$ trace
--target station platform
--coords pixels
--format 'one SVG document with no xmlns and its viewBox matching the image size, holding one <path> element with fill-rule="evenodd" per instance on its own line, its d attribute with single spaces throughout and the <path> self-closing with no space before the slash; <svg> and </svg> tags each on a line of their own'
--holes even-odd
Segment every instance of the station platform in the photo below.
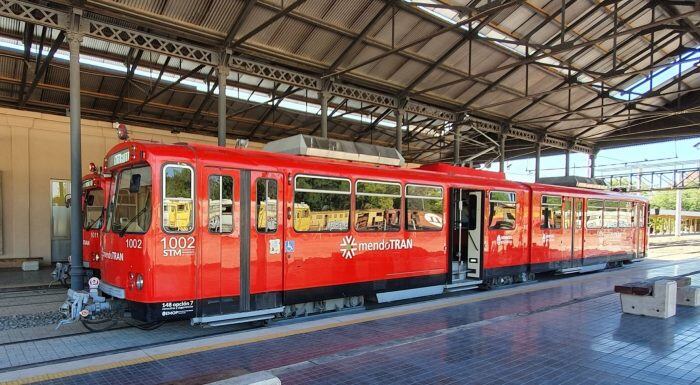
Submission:
<svg viewBox="0 0 700 385">
<path fill-rule="evenodd" d="M 551 279 L 494 290 L 465 292 L 416 302 L 273 323 L 269 326 L 250 329 L 203 329 L 175 323 L 151 332 L 125 328 L 98 333 L 60 336 L 34 341 L 0 343 L 0 383 L 87 384 L 118 384 L 207 383 L 263 371 L 278 377 L 283 384 L 404 384 L 408 383 L 475 384 L 531 383 L 536 384 L 592 383 L 601 384 L 700 384 L 700 308 L 679 307 L 676 317 L 660 319 L 622 314 L 618 295 L 613 293 L 613 285 L 658 276 L 690 275 L 697 285 L 700 281 L 700 246 L 687 238 L 682 246 L 652 249 L 652 258 L 615 270 Z M 73 353 L 50 359 L 47 351 L 74 349 Z M 181 340 L 168 342 L 162 335 L 190 334 Z M 22 362 L 18 357 L 37 356 L 48 355 L 44 360 Z M 215 335 L 201 335 L 202 331 L 218 330 Z M 135 343 L 123 345 L 125 338 Z"/>
</svg>

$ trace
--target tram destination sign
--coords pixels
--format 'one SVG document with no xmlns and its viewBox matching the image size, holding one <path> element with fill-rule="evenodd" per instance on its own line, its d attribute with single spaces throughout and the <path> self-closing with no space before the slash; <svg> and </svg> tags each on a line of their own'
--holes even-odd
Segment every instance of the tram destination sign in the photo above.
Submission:
<svg viewBox="0 0 700 385">
<path fill-rule="evenodd" d="M 108 159 L 107 166 L 111 167 L 128 162 L 130 156 L 129 149 L 127 148 L 111 155 Z"/>
</svg>

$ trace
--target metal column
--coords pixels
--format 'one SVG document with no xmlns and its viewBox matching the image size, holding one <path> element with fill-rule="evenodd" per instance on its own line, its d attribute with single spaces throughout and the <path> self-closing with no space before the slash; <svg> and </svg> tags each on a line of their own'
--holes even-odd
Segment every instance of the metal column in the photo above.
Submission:
<svg viewBox="0 0 700 385">
<path fill-rule="evenodd" d="M 677 188 L 676 193 L 676 199 L 675 218 L 675 222 L 674 235 L 678 237 L 681 235 L 682 218 L 681 214 L 682 210 L 682 190 Z"/>
<path fill-rule="evenodd" d="M 330 96 L 327 91 L 321 91 L 320 95 L 321 115 L 321 137 L 326 138 L 328 137 L 328 100 Z"/>
<path fill-rule="evenodd" d="M 535 182 L 539 182 L 540 177 L 541 165 L 541 143 L 537 142 L 535 146 Z"/>
<path fill-rule="evenodd" d="M 402 154 L 402 132 L 403 120 L 404 110 L 399 109 L 395 111 L 396 123 L 396 142 L 395 146 L 398 152 Z"/>
<path fill-rule="evenodd" d="M 595 163 L 597 154 L 598 153 L 594 152 L 589 155 L 590 165 L 590 178 L 595 178 Z"/>
<path fill-rule="evenodd" d="M 567 149 L 565 153 L 565 176 L 569 176 L 570 174 L 570 155 L 571 151 Z"/>
<path fill-rule="evenodd" d="M 225 147 L 226 143 L 227 123 L 226 88 L 227 90 L 227 79 L 229 72 L 228 66 L 222 64 L 217 67 L 218 77 L 218 88 L 219 90 L 217 114 L 218 112 L 218 146 Z"/>
<path fill-rule="evenodd" d="M 506 134 L 502 128 L 500 135 L 499 150 L 500 155 L 499 158 L 499 171 L 501 172 L 505 172 L 506 150 L 505 144 L 506 142 Z"/>
<path fill-rule="evenodd" d="M 81 128 L 80 81 L 79 51 L 82 35 L 78 32 L 79 22 L 79 16 L 74 14 L 71 31 L 67 33 L 70 54 L 69 71 L 69 105 L 70 127 L 71 175 L 71 190 L 72 202 L 70 210 L 71 226 L 71 255 L 70 259 L 71 289 L 76 290 L 83 290 L 83 280 L 84 272 L 82 264 L 82 223 L 82 183 Z"/>
<path fill-rule="evenodd" d="M 461 131 L 461 127 L 460 123 L 456 122 L 453 125 L 454 137 L 454 146 L 453 163 L 456 165 L 460 165 L 460 153 Z"/>
</svg>

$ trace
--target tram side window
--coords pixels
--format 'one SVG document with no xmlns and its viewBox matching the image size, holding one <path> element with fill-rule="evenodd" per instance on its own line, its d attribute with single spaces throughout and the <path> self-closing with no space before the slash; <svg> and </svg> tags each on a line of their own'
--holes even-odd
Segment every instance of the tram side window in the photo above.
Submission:
<svg viewBox="0 0 700 385">
<path fill-rule="evenodd" d="M 277 181 L 273 179 L 259 178 L 256 183 L 257 219 L 257 231 L 263 233 L 273 233 L 277 231 L 278 224 L 277 211 L 278 207 L 277 194 Z"/>
<path fill-rule="evenodd" d="M 489 195 L 489 203 L 490 207 L 489 220 L 489 229 L 500 230 L 513 230 L 516 225 L 516 195 L 514 192 L 492 191 Z"/>
<path fill-rule="evenodd" d="M 188 233 L 192 231 L 194 227 L 194 212 L 193 201 L 194 181 L 192 168 L 188 166 L 178 165 L 166 165 L 163 170 L 163 228 L 166 232 L 173 233 Z"/>
<path fill-rule="evenodd" d="M 591 199 L 587 201 L 586 223 L 586 227 L 590 229 L 601 228 L 603 223 L 603 200 Z"/>
<path fill-rule="evenodd" d="M 234 182 L 232 176 L 218 175 L 210 175 L 208 181 L 208 228 L 211 233 L 231 233 L 233 229 L 233 186 Z"/>
<path fill-rule="evenodd" d="M 633 206 L 631 202 L 619 202 L 620 206 L 619 211 L 619 217 L 618 226 L 624 228 L 632 227 L 634 222 L 634 211 L 635 207 Z"/>
<path fill-rule="evenodd" d="M 150 167 L 145 166 L 130 169 L 122 170 L 118 176 L 115 191 L 115 196 L 112 207 L 111 222 L 111 230 L 116 232 L 131 233 L 144 233 L 148 230 L 151 220 L 151 192 L 152 188 L 151 171 Z"/>
<path fill-rule="evenodd" d="M 84 230 L 98 229 L 102 228 L 104 207 L 104 193 L 102 189 L 93 189 L 88 191 L 85 197 L 84 218 Z"/>
<path fill-rule="evenodd" d="M 562 198 L 558 196 L 552 196 L 542 195 L 541 220 L 541 229 L 560 229 L 562 226 Z"/>
<path fill-rule="evenodd" d="M 395 183 L 361 180 L 356 182 L 355 191 L 355 229 L 358 231 L 400 231 L 401 183 Z"/>
<path fill-rule="evenodd" d="M 605 201 L 604 206 L 604 213 L 603 224 L 605 228 L 614 228 L 618 227 L 618 209 L 621 202 L 613 201 Z"/>
<path fill-rule="evenodd" d="M 406 228 L 412 231 L 433 230 L 431 231 L 441 230 L 443 226 L 443 191 L 442 187 L 407 184 L 405 188 L 406 204 Z"/>
<path fill-rule="evenodd" d="M 351 185 L 349 179 L 325 177 L 317 177 L 301 175 L 297 175 L 295 179 L 294 208 L 294 229 L 298 232 L 344 232 L 349 229 Z"/>
<path fill-rule="evenodd" d="M 638 223 L 638 227 L 642 228 L 646 226 L 646 213 L 647 209 L 645 204 L 640 204 L 639 207 Z"/>
</svg>

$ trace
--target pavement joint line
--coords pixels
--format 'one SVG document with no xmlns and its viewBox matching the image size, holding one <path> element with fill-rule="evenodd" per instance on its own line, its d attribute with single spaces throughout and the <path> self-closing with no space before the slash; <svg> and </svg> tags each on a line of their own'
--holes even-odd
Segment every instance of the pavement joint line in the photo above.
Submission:
<svg viewBox="0 0 700 385">
<path fill-rule="evenodd" d="M 288 331 L 276 331 L 272 329 L 259 329 L 154 347 L 95 357 L 0 373 L 0 384 L 18 385 L 51 379 L 55 379 L 155 361 L 196 353 L 296 335 L 389 318 L 430 311 L 514 295 L 523 294 L 594 280 L 603 276 L 622 272 L 626 275 L 638 272 L 644 266 L 639 266 L 628 270 L 617 270 L 534 283 L 530 286 L 521 286 L 513 288 L 506 287 L 498 290 L 477 293 L 466 297 L 456 297 L 440 298 L 429 303 L 423 302 L 402 305 L 349 315 L 341 315 L 335 318 L 308 321 L 308 324 L 316 324 L 306 327 L 302 324 L 290 324 L 278 326 L 274 329 L 293 329 Z M 114 362 L 106 359 L 116 355 L 142 353 L 145 357 Z M 649 267 L 646 272 L 694 262 L 698 261 L 687 261 L 660 266 Z M 87 361 L 103 361 L 96 365 L 85 365 Z M 80 366 L 78 368 L 66 370 L 71 364 Z M 190 346 L 197 342 L 199 346 Z M 243 335 L 253 334 L 247 338 Z M 43 370 L 42 374 L 34 374 Z"/>
</svg>

